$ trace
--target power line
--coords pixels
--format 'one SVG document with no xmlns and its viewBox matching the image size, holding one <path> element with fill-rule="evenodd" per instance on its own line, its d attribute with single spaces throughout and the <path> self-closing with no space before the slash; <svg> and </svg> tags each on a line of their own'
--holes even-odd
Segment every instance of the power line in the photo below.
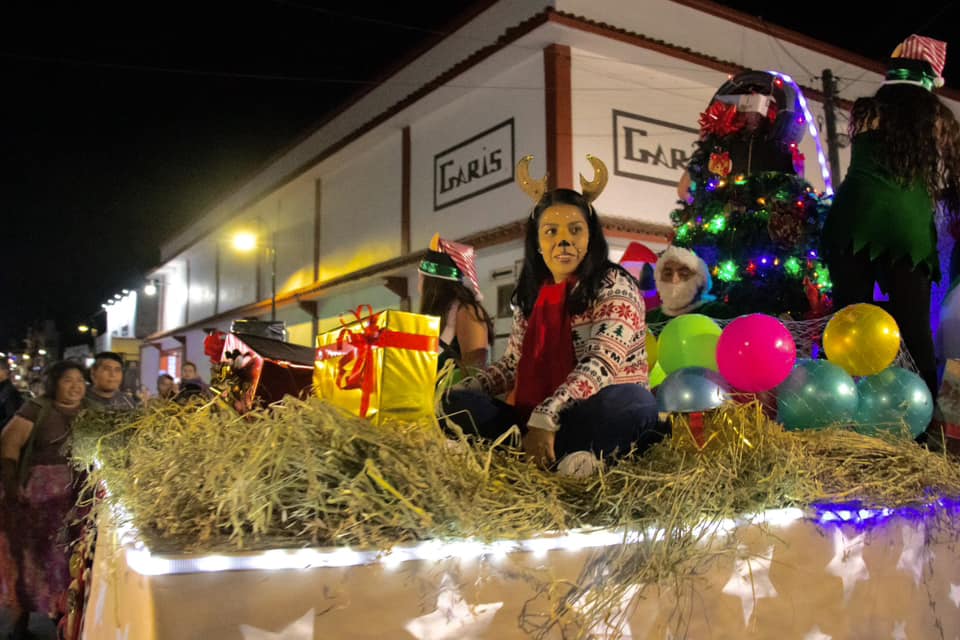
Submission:
<svg viewBox="0 0 960 640">
<path fill-rule="evenodd" d="M 931 25 L 938 20 L 943 13 L 953 5 L 955 4 L 955 0 L 951 0 L 947 2 L 937 11 L 922 24 L 911 31 L 906 35 L 915 34 L 921 34 Z"/>
</svg>

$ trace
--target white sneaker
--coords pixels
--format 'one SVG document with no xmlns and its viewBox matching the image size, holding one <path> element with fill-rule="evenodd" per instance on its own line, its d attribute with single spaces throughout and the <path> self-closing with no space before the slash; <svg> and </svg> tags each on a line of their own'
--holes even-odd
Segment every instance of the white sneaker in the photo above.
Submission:
<svg viewBox="0 0 960 640">
<path fill-rule="evenodd" d="M 602 466 L 602 462 L 590 451 L 575 451 L 563 457 L 559 462 L 557 466 L 557 471 L 558 475 L 579 478 L 585 478 L 591 476 Z"/>
</svg>

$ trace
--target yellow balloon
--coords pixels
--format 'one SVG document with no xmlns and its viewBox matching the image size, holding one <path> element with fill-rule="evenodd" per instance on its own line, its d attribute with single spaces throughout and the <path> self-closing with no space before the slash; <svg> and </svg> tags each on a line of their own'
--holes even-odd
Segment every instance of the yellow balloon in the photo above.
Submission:
<svg viewBox="0 0 960 640">
<path fill-rule="evenodd" d="M 828 359 L 854 376 L 867 376 L 879 373 L 891 365 L 899 352 L 901 341 L 900 333 L 897 323 L 889 313 L 874 304 L 860 303 L 847 306 L 836 313 L 829 321 L 823 333 L 823 347 Z"/>
<path fill-rule="evenodd" d="M 647 328 L 645 342 L 647 357 L 648 370 L 652 371 L 658 362 L 659 348 L 658 342 L 656 336 Z"/>
</svg>

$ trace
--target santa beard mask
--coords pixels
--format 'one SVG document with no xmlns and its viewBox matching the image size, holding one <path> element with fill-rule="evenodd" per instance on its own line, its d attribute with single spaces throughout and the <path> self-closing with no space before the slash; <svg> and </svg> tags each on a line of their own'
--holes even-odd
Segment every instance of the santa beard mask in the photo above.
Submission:
<svg viewBox="0 0 960 640">
<path fill-rule="evenodd" d="M 685 281 L 675 282 L 663 282 L 658 290 L 664 314 L 673 316 L 679 315 L 699 305 L 702 286 L 696 277 L 691 277 Z"/>
</svg>

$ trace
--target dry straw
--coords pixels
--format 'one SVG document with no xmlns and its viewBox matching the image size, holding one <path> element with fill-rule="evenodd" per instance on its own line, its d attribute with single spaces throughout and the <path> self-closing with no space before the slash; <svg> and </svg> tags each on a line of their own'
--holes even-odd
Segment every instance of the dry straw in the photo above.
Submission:
<svg viewBox="0 0 960 640">
<path fill-rule="evenodd" d="M 451 439 L 434 423 L 372 425 L 320 401 L 287 399 L 268 408 L 241 417 L 217 404 L 190 408 L 160 407 L 121 425 L 95 414 L 83 416 L 76 426 L 73 449 L 78 466 L 91 469 L 88 481 L 110 487 L 106 503 L 121 502 L 148 545 L 156 551 L 194 551 L 340 545 L 386 550 L 399 543 L 428 539 L 467 538 L 483 540 L 520 539 L 580 527 L 612 527 L 628 532 L 661 532 L 642 540 L 625 533 L 625 544 L 605 550 L 574 584 L 543 584 L 552 605 L 544 609 L 531 602 L 522 623 L 534 636 L 545 636 L 558 628 L 575 638 L 599 618 L 608 618 L 630 584 L 682 583 L 728 547 L 705 543 L 725 519 L 768 509 L 842 500 L 892 507 L 925 502 L 935 495 L 960 496 L 960 468 L 944 454 L 933 453 L 902 436 L 875 438 L 840 429 L 788 433 L 764 414 L 760 402 L 732 404 L 706 415 L 706 445 L 697 447 L 684 416 L 673 418 L 673 436 L 640 456 L 630 456 L 589 479 L 563 478 L 525 462 L 516 447 L 518 434 L 509 434 L 498 447 Z"/>
</svg>

